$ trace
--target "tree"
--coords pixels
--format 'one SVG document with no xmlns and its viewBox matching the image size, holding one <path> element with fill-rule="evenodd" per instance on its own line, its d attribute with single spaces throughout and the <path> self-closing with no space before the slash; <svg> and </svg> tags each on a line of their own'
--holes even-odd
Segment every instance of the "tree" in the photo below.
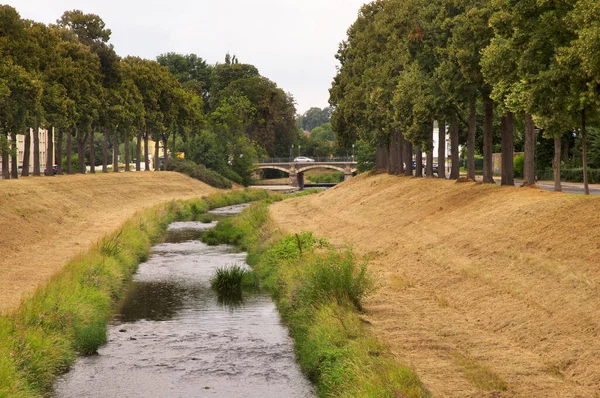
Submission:
<svg viewBox="0 0 600 398">
<path fill-rule="evenodd" d="M 167 67 L 169 71 L 182 85 L 185 88 L 192 91 L 201 96 L 205 105 L 209 105 L 211 85 L 211 77 L 213 66 L 208 64 L 205 60 L 195 54 L 188 54 L 184 55 L 170 52 L 157 56 L 157 62 L 161 65 Z M 204 111 L 208 111 L 207 107 Z"/>
<path fill-rule="evenodd" d="M 322 109 L 317 107 L 312 107 L 302 115 L 298 117 L 298 127 L 300 127 L 306 131 L 312 131 L 316 127 L 320 126 L 326 123 L 330 122 L 332 111 L 333 111 L 331 107 L 326 107 Z"/>
<path fill-rule="evenodd" d="M 38 108 L 42 93 L 42 85 L 35 77 L 33 68 L 26 68 L 28 65 L 21 50 L 22 46 L 27 46 L 29 38 L 25 29 L 25 25 L 14 8 L 8 6 L 0 5 L 0 133 L 3 137 L 0 141 L 2 157 L 3 178 L 10 178 L 9 169 L 9 157 L 12 151 L 12 178 L 17 176 L 15 145 L 16 133 L 25 131 L 31 123 L 30 111 Z M 8 137 L 11 133 L 12 141 Z"/>
<path fill-rule="evenodd" d="M 494 30 L 495 35 L 490 44 L 483 52 L 482 65 L 484 76 L 492 88 L 491 96 L 509 118 L 509 112 L 531 114 L 536 125 L 543 129 L 546 136 L 552 137 L 556 140 L 555 169 L 555 188 L 560 191 L 560 137 L 568 126 L 572 125 L 572 116 L 566 114 L 569 80 L 564 80 L 564 73 L 557 63 L 557 50 L 572 40 L 573 34 L 564 22 L 565 16 L 572 7 L 569 2 L 555 1 L 537 2 L 533 0 L 525 0 L 517 2 L 509 0 L 498 0 L 494 3 L 494 12 L 490 18 L 490 23 Z M 535 131 L 526 115 L 526 140 L 528 149 L 532 147 Z M 527 156 L 525 168 L 527 170 L 526 181 L 527 185 L 533 183 L 533 176 L 529 174 L 532 168 L 533 156 Z M 504 123 L 508 128 L 511 123 Z"/>
</svg>

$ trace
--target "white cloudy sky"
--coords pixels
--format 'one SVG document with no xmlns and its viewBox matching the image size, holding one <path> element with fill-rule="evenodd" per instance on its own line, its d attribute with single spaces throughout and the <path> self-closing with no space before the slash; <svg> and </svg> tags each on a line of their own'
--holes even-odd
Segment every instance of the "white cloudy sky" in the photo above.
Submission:
<svg viewBox="0 0 600 398">
<path fill-rule="evenodd" d="M 226 53 L 235 54 L 241 62 L 255 64 L 263 76 L 270 78 L 296 99 L 298 112 L 302 113 L 312 106 L 327 107 L 328 89 L 335 74 L 337 62 L 334 57 L 339 44 L 346 36 L 346 30 L 353 23 L 364 0 L 111 0 L 5 0 L 5 4 L 15 7 L 22 17 L 46 23 L 54 23 L 65 10 L 79 9 L 87 13 L 98 14 L 112 31 L 111 42 L 120 56 L 134 55 L 154 60 L 158 54 L 168 52 L 195 53 L 211 63 L 222 62 Z"/>
</svg>

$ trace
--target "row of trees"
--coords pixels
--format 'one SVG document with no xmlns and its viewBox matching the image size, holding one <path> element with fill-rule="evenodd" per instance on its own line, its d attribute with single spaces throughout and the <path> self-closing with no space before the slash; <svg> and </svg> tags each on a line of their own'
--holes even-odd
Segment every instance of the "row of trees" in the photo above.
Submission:
<svg viewBox="0 0 600 398">
<path fill-rule="evenodd" d="M 447 127 L 450 133 L 452 164 L 450 178 L 459 178 L 458 137 L 461 126 L 467 130 L 467 176 L 475 179 L 474 157 L 477 133 L 482 132 L 483 182 L 493 182 L 492 165 L 492 144 L 494 121 L 499 119 L 502 141 L 502 184 L 513 185 L 514 118 L 521 118 L 524 129 L 524 185 L 534 184 L 534 156 L 537 131 L 555 141 L 554 177 L 556 190 L 560 190 L 561 135 L 577 133 L 581 139 L 584 180 L 587 192 L 586 134 L 588 125 L 596 123 L 600 89 L 600 11 L 595 0 L 517 0 L 377 0 L 363 6 L 356 21 L 348 31 L 348 39 L 341 44 L 337 56 L 341 64 L 330 91 L 330 102 L 334 109 L 332 123 L 340 141 L 349 142 L 359 139 L 377 147 L 376 162 L 378 168 L 386 168 L 391 173 L 412 174 L 412 152 L 420 159 L 423 150 L 427 155 L 426 175 L 433 176 L 433 120 L 438 121 L 440 138 L 439 176 L 444 178 L 444 146 Z M 422 175 L 421 162 L 416 161 L 416 175 Z"/>
<path fill-rule="evenodd" d="M 58 173 L 62 173 L 63 156 L 68 173 L 72 173 L 72 146 L 76 148 L 79 163 L 76 171 L 86 172 L 86 159 L 91 172 L 95 172 L 96 159 L 94 137 L 100 132 L 103 137 L 102 171 L 107 172 L 111 145 L 114 171 L 118 171 L 118 142 L 124 143 L 126 171 L 131 163 L 131 141 L 135 143 L 136 170 L 140 170 L 143 158 L 149 171 L 148 141 L 151 137 L 156 143 L 155 154 L 159 153 L 159 145 L 165 148 L 164 169 L 169 163 L 169 138 L 172 138 L 171 153 L 177 153 L 176 143 L 182 138 L 191 156 L 241 183 L 257 156 L 264 154 L 286 154 L 295 134 L 295 111 L 293 98 L 260 74 L 254 66 L 240 63 L 235 57 L 227 56 L 224 64 L 210 65 L 196 55 L 163 54 L 154 61 L 131 56 L 120 58 L 109 41 L 111 33 L 99 16 L 75 10 L 66 12 L 53 26 L 22 19 L 13 7 L 2 5 L 0 9 L 0 146 L 4 178 L 17 177 L 17 160 L 15 154 L 16 134 L 25 134 L 24 165 L 30 165 L 29 129 L 45 128 L 50 132 L 49 143 L 56 142 Z M 42 161 L 46 163 L 48 175 L 52 173 L 52 145 L 48 146 L 47 159 L 39 160 L 39 136 L 34 133 L 33 174 L 39 175 Z M 28 175 L 29 167 L 24 166 L 22 175 Z"/>
</svg>

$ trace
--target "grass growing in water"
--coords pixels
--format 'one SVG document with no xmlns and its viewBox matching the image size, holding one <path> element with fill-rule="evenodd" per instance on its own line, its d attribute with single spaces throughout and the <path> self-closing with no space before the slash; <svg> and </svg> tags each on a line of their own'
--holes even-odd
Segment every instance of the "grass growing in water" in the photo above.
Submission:
<svg viewBox="0 0 600 398">
<path fill-rule="evenodd" d="M 215 272 L 210 282 L 212 288 L 222 295 L 226 295 L 234 293 L 241 293 L 242 288 L 242 284 L 244 277 L 249 271 L 236 264 L 228 267 L 221 267 L 215 270 Z"/>
<path fill-rule="evenodd" d="M 429 393 L 411 369 L 398 363 L 380 342 L 371 336 L 360 317 L 363 300 L 373 288 L 373 282 L 365 262 L 357 258 L 351 250 L 337 250 L 325 240 L 320 239 L 309 233 L 284 236 L 270 228 L 268 217 L 268 204 L 280 198 L 271 198 L 254 204 L 239 215 L 232 219 L 221 222 L 212 236 L 208 237 L 214 243 L 236 243 L 248 252 L 247 262 L 252 265 L 263 286 L 269 289 L 276 300 L 280 312 L 294 339 L 297 359 L 305 373 L 317 386 L 319 396 L 328 397 L 429 397 Z"/>
<path fill-rule="evenodd" d="M 57 375 L 68 370 L 78 354 L 94 353 L 107 339 L 106 326 L 110 317 L 112 304 L 120 297 L 124 284 L 136 270 L 139 263 L 147 258 L 153 243 L 157 242 L 169 223 L 176 220 L 189 220 L 213 208 L 268 198 L 268 194 L 261 190 L 245 190 L 186 201 L 174 201 L 140 212 L 129 220 L 115 233 L 101 240 L 87 253 L 74 258 L 44 286 L 40 288 L 12 314 L 0 316 L 0 397 L 34 397 L 47 395 Z"/>
</svg>

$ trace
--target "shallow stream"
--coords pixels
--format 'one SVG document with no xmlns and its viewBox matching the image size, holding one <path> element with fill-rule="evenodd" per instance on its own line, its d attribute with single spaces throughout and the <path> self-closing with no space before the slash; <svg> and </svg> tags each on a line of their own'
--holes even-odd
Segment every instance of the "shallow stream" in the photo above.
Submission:
<svg viewBox="0 0 600 398">
<path fill-rule="evenodd" d="M 222 303 L 208 283 L 216 268 L 236 264 L 245 266 L 245 253 L 236 252 L 235 248 L 226 245 L 211 247 L 204 244 L 199 239 L 203 231 L 216 225 L 196 222 L 178 222 L 170 225 L 164 242 L 155 246 L 147 262 L 142 263 L 109 326 L 109 342 L 98 350 L 97 355 L 79 358 L 69 373 L 59 378 L 55 386 L 55 397 L 278 397 L 314 397 L 313 387 L 302 374 L 294 358 L 293 343 L 281 322 L 276 307 L 268 295 L 257 292 L 244 292 L 242 302 Z M 243 206 L 218 209 L 211 213 L 218 218 L 240 212 Z"/>
</svg>

